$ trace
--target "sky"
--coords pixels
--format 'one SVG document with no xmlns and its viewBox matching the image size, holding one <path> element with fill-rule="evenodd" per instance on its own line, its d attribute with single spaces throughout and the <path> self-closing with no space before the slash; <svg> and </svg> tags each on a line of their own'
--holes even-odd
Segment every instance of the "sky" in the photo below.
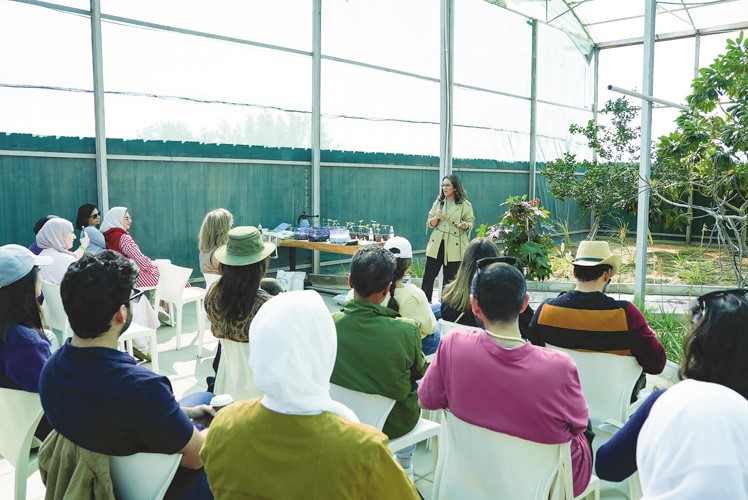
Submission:
<svg viewBox="0 0 748 500">
<path fill-rule="evenodd" d="M 249 117 L 271 116 L 279 123 L 308 119 L 311 108 L 311 58 L 307 56 L 107 22 L 103 23 L 104 83 L 107 90 L 118 93 L 105 99 L 107 137 L 132 139 L 149 138 L 160 129 L 169 140 L 174 130 L 189 130 L 190 137 L 209 137 L 220 142 L 221 130 L 248 129 L 244 137 L 227 136 L 225 141 L 273 141 L 246 126 Z M 58 87 L 89 91 L 93 89 L 89 18 L 4 0 L 0 0 L 0 44 L 7 49 L 0 56 L 0 132 L 89 137 L 94 135 L 93 95 L 87 92 L 46 90 L 37 87 Z M 455 124 L 454 157 L 527 161 L 529 153 L 530 27 L 524 18 L 479 0 L 458 1 L 455 16 L 455 82 L 515 95 L 520 99 L 461 88 L 454 91 Z M 323 59 L 322 74 L 322 127 L 329 146 L 337 149 L 439 155 L 439 83 Z M 435 79 L 439 77 L 439 3 L 435 0 L 395 1 L 323 0 L 323 54 L 391 68 Z M 221 0 L 213 2 L 190 0 L 101 0 L 103 13 L 226 35 L 311 52 L 311 0 Z M 541 24 L 538 97 L 571 107 L 538 105 L 539 160 L 552 160 L 566 150 L 587 154 L 579 139 L 568 135 L 568 125 L 589 120 L 593 93 L 592 69 L 565 34 Z M 654 95 L 683 103 L 693 76 L 693 39 L 656 44 Z M 641 45 L 600 52 L 599 103 L 619 96 L 607 91 L 607 84 L 641 90 Z M 702 37 L 701 66 L 709 64 L 724 47 L 725 35 Z M 676 111 L 660 108 L 654 112 L 653 138 L 672 130 Z M 286 126 L 271 145 L 309 147 L 308 135 L 289 133 Z M 61 4 L 87 9 L 88 0 L 64 0 Z"/>
</svg>

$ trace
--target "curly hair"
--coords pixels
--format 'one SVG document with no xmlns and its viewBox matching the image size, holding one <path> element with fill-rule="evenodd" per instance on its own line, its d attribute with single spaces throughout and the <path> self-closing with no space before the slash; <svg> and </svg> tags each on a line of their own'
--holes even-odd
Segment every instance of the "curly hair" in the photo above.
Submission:
<svg viewBox="0 0 748 500">
<path fill-rule="evenodd" d="M 748 323 L 748 299 L 743 295 L 725 294 L 712 297 L 707 302 L 695 302 L 691 307 L 693 318 L 693 325 L 684 342 L 684 352 L 679 373 L 681 379 L 686 378 L 721 384 L 736 391 L 748 399 L 748 336 L 746 330 Z"/>
<path fill-rule="evenodd" d="M 111 326 L 111 319 L 121 306 L 126 303 L 137 280 L 138 271 L 133 262 L 120 254 L 111 250 L 106 250 L 99 253 L 85 253 L 81 258 L 70 265 L 61 283 L 60 291 L 63 305 L 72 329 L 77 337 L 87 339 L 95 338 L 108 331 Z"/>
</svg>

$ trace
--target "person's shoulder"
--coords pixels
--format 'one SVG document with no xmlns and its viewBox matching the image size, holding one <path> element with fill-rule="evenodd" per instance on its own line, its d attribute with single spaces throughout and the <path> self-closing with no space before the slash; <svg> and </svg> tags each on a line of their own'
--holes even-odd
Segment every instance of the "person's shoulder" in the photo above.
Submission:
<svg viewBox="0 0 748 500">
<path fill-rule="evenodd" d="M 549 368 L 556 367 L 554 368 L 566 370 L 572 367 L 576 369 L 576 364 L 569 354 L 552 348 L 532 345 L 532 348 L 536 356 L 541 359 L 544 365 Z"/>
<path fill-rule="evenodd" d="M 5 335 L 5 342 L 9 344 L 20 342 L 25 343 L 47 343 L 41 336 L 39 331 L 21 324 L 16 323 L 9 326 Z"/>
<path fill-rule="evenodd" d="M 394 326 L 394 328 L 400 329 L 403 331 L 416 331 L 420 337 L 420 326 L 419 322 L 413 319 L 400 316 L 393 318 L 389 318 Z"/>
<path fill-rule="evenodd" d="M 341 416 L 330 412 L 325 412 L 325 416 L 329 421 L 335 425 L 337 438 L 353 446 L 369 446 L 374 447 L 387 446 L 387 436 L 383 433 L 372 426 L 367 424 L 352 422 Z"/>
</svg>

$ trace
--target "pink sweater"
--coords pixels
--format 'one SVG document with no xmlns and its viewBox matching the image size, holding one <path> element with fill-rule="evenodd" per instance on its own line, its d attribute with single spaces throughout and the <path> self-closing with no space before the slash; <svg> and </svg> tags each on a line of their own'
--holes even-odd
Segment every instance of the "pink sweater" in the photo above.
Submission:
<svg viewBox="0 0 748 500">
<path fill-rule="evenodd" d="M 419 402 L 427 409 L 449 408 L 454 415 L 466 422 L 499 432 L 539 443 L 556 444 L 570 441 L 575 495 L 579 495 L 586 487 L 591 476 L 592 460 L 590 445 L 583 433 L 588 423 L 588 408 L 582 392 L 576 366 L 569 355 L 527 343 L 514 349 L 502 348 L 484 332 L 460 328 L 442 338 L 437 353 L 418 390 Z"/>
</svg>

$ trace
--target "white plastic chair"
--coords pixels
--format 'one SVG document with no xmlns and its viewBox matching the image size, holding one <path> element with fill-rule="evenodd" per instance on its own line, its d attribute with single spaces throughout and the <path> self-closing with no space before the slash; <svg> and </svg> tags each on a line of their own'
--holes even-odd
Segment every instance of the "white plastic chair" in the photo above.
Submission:
<svg viewBox="0 0 748 500">
<path fill-rule="evenodd" d="M 554 444 L 542 444 L 507 435 L 464 422 L 449 412 L 445 412 L 445 418 L 440 441 L 440 449 L 434 481 L 432 499 L 467 499 L 476 500 L 501 498 L 514 499 L 554 500 L 573 498 L 573 487 L 570 443 Z M 593 475 L 587 488 L 577 499 L 592 495 L 595 500 L 599 500 L 599 480 Z"/>
<path fill-rule="evenodd" d="M 396 401 L 378 394 L 368 394 L 348 389 L 342 390 L 333 390 L 334 384 L 331 384 L 331 398 L 345 405 L 353 411 L 362 423 L 369 424 L 381 430 Z M 389 447 L 391 451 L 395 452 L 433 437 L 438 437 L 440 424 L 420 417 L 415 427 L 408 434 L 389 441 Z M 386 406 L 382 400 L 389 401 Z M 378 415 L 375 411 L 380 410 Z"/>
<path fill-rule="evenodd" d="M 131 341 L 135 338 L 147 337 L 149 344 L 149 352 L 151 356 L 151 368 L 153 372 L 159 374 L 158 346 L 157 341 L 156 330 L 139 325 L 135 323 L 131 323 L 127 330 L 118 338 L 119 350 L 126 350 L 131 355 L 133 355 L 133 345 Z"/>
<path fill-rule="evenodd" d="M 221 346 L 221 357 L 215 382 L 214 390 L 215 394 L 230 394 L 235 401 L 252 399 L 262 396 L 262 392 L 253 384 L 253 375 L 248 363 L 249 355 L 249 343 L 236 342 L 228 339 L 219 339 Z"/>
<path fill-rule="evenodd" d="M 602 352 L 583 352 L 547 345 L 547 347 L 569 354 L 576 363 L 583 392 L 589 408 L 590 418 L 594 424 L 608 420 L 612 420 L 624 423 L 628 420 L 631 396 L 635 386 L 642 372 L 642 368 L 633 356 L 616 355 Z"/>
<path fill-rule="evenodd" d="M 221 276 L 221 275 L 217 274 L 207 273 L 203 273 L 203 276 L 205 280 L 205 284 L 206 294 L 208 290 L 209 291 L 213 284 L 219 280 Z"/>
<path fill-rule="evenodd" d="M 60 285 L 45 281 L 42 281 L 42 289 L 44 296 L 44 300 L 42 306 L 43 317 L 49 329 L 60 331 L 62 334 L 62 339 L 63 343 L 68 338 L 72 336 L 72 332 L 61 298 Z"/>
<path fill-rule="evenodd" d="M 183 326 L 182 315 L 184 305 L 194 301 L 196 307 L 198 335 L 198 357 L 201 356 L 204 327 L 203 302 L 206 292 L 203 288 L 184 288 L 192 273 L 192 269 L 176 266 L 165 262 L 157 261 L 160 277 L 156 288 L 154 302 L 157 308 L 161 300 L 174 305 L 170 312 L 175 321 L 176 331 L 176 347 L 178 351 L 181 347 L 181 335 Z"/>
<path fill-rule="evenodd" d="M 128 456 L 110 456 L 110 472 L 116 498 L 120 500 L 141 500 L 145 499 L 159 500 L 163 499 L 177 470 L 182 457 L 181 454 L 138 453 Z"/>
<path fill-rule="evenodd" d="M 26 500 L 27 478 L 38 469 L 38 457 L 36 452 L 31 453 L 31 447 L 35 431 L 43 415 L 39 394 L 16 390 L 2 388 L 0 392 L 0 453 L 15 469 L 15 500 Z"/>
<path fill-rule="evenodd" d="M 450 322 L 439 318 L 438 322 L 440 334 L 440 338 L 444 338 L 453 330 L 458 327 L 466 327 L 466 326 L 458 323 Z M 425 356 L 427 362 L 431 363 L 434 357 L 435 357 L 435 353 Z M 472 329 L 474 327 L 467 327 Z"/>
<path fill-rule="evenodd" d="M 381 431 L 391 410 L 394 406 L 396 400 L 375 394 L 367 394 L 342 387 L 342 386 L 330 383 L 330 394 L 332 399 L 352 409 L 361 422 L 371 425 Z"/>
</svg>

